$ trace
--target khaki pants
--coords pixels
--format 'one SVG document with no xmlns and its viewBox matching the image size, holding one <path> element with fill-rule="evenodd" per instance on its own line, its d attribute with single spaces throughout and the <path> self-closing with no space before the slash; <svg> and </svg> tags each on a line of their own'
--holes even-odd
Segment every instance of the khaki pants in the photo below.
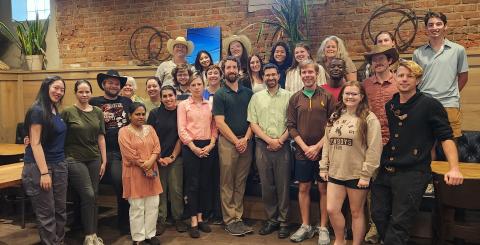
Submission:
<svg viewBox="0 0 480 245">
<path fill-rule="evenodd" d="M 221 135 L 219 138 L 219 145 L 220 175 L 221 197 L 223 220 L 227 225 L 237 220 L 241 220 L 243 213 L 243 200 L 247 178 L 252 160 L 252 142 L 249 140 L 246 151 L 241 154 L 237 151 L 234 145 Z"/>
</svg>

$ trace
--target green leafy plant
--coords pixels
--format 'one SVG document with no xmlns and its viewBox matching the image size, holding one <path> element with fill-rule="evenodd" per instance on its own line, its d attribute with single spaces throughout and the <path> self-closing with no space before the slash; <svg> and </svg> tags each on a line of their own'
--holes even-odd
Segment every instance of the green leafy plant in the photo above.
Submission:
<svg viewBox="0 0 480 245">
<path fill-rule="evenodd" d="M 45 41 L 48 29 L 49 20 L 48 18 L 44 21 L 39 19 L 38 12 L 35 20 L 27 20 L 23 22 L 15 21 L 16 25 L 14 32 L 13 32 L 2 22 L 0 22 L 0 29 L 21 51 L 22 55 L 45 55 L 46 43 Z"/>
</svg>

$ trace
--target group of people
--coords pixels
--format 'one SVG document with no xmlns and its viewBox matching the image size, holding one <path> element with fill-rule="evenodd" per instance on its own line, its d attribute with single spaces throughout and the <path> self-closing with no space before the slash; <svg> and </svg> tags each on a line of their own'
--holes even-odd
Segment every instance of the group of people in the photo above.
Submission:
<svg viewBox="0 0 480 245">
<path fill-rule="evenodd" d="M 267 219 L 257 233 L 265 235 L 278 231 L 278 237 L 300 242 L 318 233 L 318 245 L 330 244 L 329 223 L 334 230 L 335 244 L 345 244 L 345 215 L 342 208 L 347 196 L 354 244 L 375 240 L 388 244 L 406 244 L 425 189 L 431 178 L 432 147 L 437 144 L 442 146 L 450 166 L 445 178 L 446 184 L 459 185 L 464 180 L 459 170 L 455 139 L 461 135 L 459 111 L 459 91 L 467 84 L 468 66 L 464 48 L 446 39 L 447 19 L 442 13 L 430 12 L 424 18 L 429 43 L 414 51 L 413 61 L 400 59 L 391 34 L 382 31 L 376 36 L 373 50 L 364 55 L 368 66 L 365 81 L 357 82 L 357 70 L 340 38 L 331 35 L 322 42 L 314 60 L 310 46 L 300 42 L 292 49 L 281 41 L 272 46 L 269 63 L 264 64 L 261 56 L 252 53 L 251 43 L 245 35 L 235 35 L 224 40 L 225 58 L 216 66 L 207 50 L 198 52 L 194 65 L 189 65 L 185 57 L 194 50 L 194 44 L 182 37 L 169 40 L 167 46 L 173 58 L 159 65 L 156 75 L 145 80 L 148 98 L 144 99 L 135 94 L 136 79 L 124 77 L 114 70 L 98 74 L 97 81 L 105 95 L 92 98 L 92 87 L 89 81 L 79 79 L 73 89 L 78 102 L 60 111 L 59 107 L 66 90 L 64 80 L 58 76 L 48 77 L 42 83 L 35 102 L 26 114 L 25 121 L 28 136 L 22 180 L 36 215 L 41 241 L 45 244 L 62 244 L 65 234 L 67 181 L 79 195 L 86 245 L 104 243 L 97 233 L 97 213 L 95 205 L 99 182 L 104 176 L 114 187 L 117 197 L 119 230 L 130 233 L 134 244 L 160 244 L 158 234 L 162 234 L 170 217 L 178 232 L 187 232 L 193 239 L 212 231 L 208 223 L 224 224 L 226 232 L 237 237 L 254 232 L 243 220 L 245 186 L 252 162 L 256 165 L 261 183 L 262 198 Z M 290 181 L 297 181 L 301 225 L 292 235 L 289 229 Z M 310 190 L 313 183 L 319 191 L 320 220 L 316 228 L 310 220 Z M 183 222 L 186 216 L 191 220 L 189 226 Z M 369 215 L 363 213 L 368 202 Z M 370 219 L 370 229 L 367 234 L 367 219 Z"/>
</svg>

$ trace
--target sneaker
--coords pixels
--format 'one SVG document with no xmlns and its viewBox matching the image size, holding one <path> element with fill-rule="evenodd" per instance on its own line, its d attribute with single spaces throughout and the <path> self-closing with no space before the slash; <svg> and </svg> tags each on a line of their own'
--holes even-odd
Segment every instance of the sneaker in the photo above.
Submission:
<svg viewBox="0 0 480 245">
<path fill-rule="evenodd" d="M 210 227 L 207 223 L 208 222 L 203 221 L 205 222 L 199 222 L 198 225 L 198 229 L 203 232 L 206 233 L 210 233 L 212 231 Z"/>
<path fill-rule="evenodd" d="M 95 245 L 94 241 L 95 239 L 93 235 L 87 235 L 84 240 L 83 245 Z"/>
<path fill-rule="evenodd" d="M 290 240 L 293 242 L 301 242 L 307 239 L 308 239 L 312 238 L 315 234 L 315 229 L 311 226 L 302 224 L 300 228 L 293 234 L 290 236 Z"/>
<path fill-rule="evenodd" d="M 176 231 L 180 233 L 187 232 L 188 228 L 186 224 L 182 221 L 181 220 L 177 220 L 176 219 L 175 224 Z"/>
<path fill-rule="evenodd" d="M 325 227 L 318 227 L 319 238 L 318 239 L 318 245 L 329 245 L 330 243 L 330 238 L 328 229 Z"/>
<path fill-rule="evenodd" d="M 245 234 L 243 229 L 242 228 L 239 224 L 239 222 L 233 222 L 225 226 L 225 230 L 231 235 L 236 236 L 241 236 Z"/>
<path fill-rule="evenodd" d="M 365 239 L 365 242 L 373 244 L 377 244 L 379 241 L 378 237 L 378 233 L 375 225 L 371 225 L 369 230 L 366 235 L 364 241 Z"/>
<path fill-rule="evenodd" d="M 237 222 L 239 226 L 243 231 L 243 235 L 244 234 L 254 233 L 252 232 L 254 231 L 252 227 L 248 226 L 242 221 L 240 220 L 241 221 L 237 221 Z"/>
<path fill-rule="evenodd" d="M 94 245 L 104 245 L 103 239 L 99 237 L 95 234 L 93 235 L 94 237 Z"/>
</svg>

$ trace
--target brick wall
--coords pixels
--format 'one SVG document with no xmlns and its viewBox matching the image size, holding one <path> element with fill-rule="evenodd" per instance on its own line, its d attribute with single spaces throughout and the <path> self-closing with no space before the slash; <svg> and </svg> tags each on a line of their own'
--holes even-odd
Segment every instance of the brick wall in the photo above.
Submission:
<svg viewBox="0 0 480 245">
<path fill-rule="evenodd" d="M 227 36 L 270 15 L 270 10 L 262 10 L 252 13 L 247 12 L 248 0 L 124 0 L 57 0 L 57 28 L 61 61 L 64 67 L 77 66 L 120 66 L 136 64 L 130 55 L 129 43 L 130 37 L 134 30 L 143 25 L 150 25 L 167 32 L 173 37 L 186 34 L 186 29 L 213 26 L 221 26 L 223 37 Z M 326 5 L 310 5 L 311 20 L 310 25 L 310 38 L 315 51 L 322 39 L 329 35 L 337 35 L 345 40 L 351 55 L 358 55 L 365 51 L 361 43 L 360 36 L 363 27 L 375 9 L 393 1 L 377 0 L 328 0 Z M 421 15 L 428 9 L 444 12 L 448 16 L 449 39 L 460 43 L 468 48 L 480 48 L 480 0 L 407 0 L 394 2 L 405 4 Z M 387 14 L 372 22 L 373 34 L 382 29 L 393 30 L 400 19 L 399 14 Z M 419 23 L 419 30 L 413 46 L 417 46 L 425 42 L 423 23 Z M 245 31 L 252 41 L 255 40 L 259 25 L 250 28 Z M 407 24 L 401 29 L 402 37 L 408 37 L 412 29 L 411 25 Z M 265 45 L 262 41 L 254 46 L 257 52 L 263 52 Z M 406 52 L 412 52 L 412 48 Z"/>
</svg>

